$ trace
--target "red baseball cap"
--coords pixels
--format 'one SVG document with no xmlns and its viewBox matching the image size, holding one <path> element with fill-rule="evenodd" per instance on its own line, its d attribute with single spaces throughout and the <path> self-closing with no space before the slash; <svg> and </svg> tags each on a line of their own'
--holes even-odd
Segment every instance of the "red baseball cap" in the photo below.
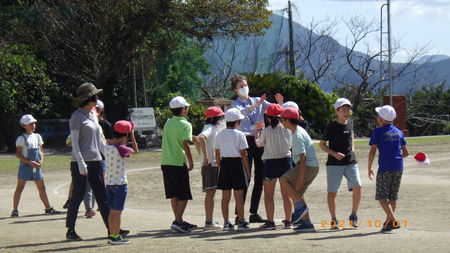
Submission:
<svg viewBox="0 0 450 253">
<path fill-rule="evenodd" d="M 286 119 L 297 119 L 299 118 L 299 114 L 298 110 L 295 109 L 291 107 L 287 107 L 289 108 L 284 109 L 282 113 L 281 112 L 281 117 L 285 118 Z"/>
<path fill-rule="evenodd" d="M 267 108 L 265 112 L 267 115 L 277 117 L 281 115 L 283 111 L 283 107 L 278 104 L 270 104 Z"/>
<path fill-rule="evenodd" d="M 214 106 L 207 108 L 207 111 L 206 109 L 205 114 L 206 118 L 208 118 L 224 116 L 225 114 L 220 107 Z"/>
<path fill-rule="evenodd" d="M 121 121 L 117 121 L 114 126 L 114 131 L 118 132 L 119 133 L 125 134 L 129 133 L 133 130 L 134 126 L 134 123 L 131 121 L 119 120 Z"/>
</svg>

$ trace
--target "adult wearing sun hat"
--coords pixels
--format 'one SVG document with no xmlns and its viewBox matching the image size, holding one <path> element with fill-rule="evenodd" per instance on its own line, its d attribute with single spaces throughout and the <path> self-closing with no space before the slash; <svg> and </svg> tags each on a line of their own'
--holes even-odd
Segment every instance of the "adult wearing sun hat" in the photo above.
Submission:
<svg viewBox="0 0 450 253">
<path fill-rule="evenodd" d="M 108 220 L 109 208 L 107 204 L 104 179 L 103 177 L 101 164 L 102 158 L 100 151 L 104 149 L 105 142 L 102 138 L 101 130 L 95 110 L 93 110 L 97 103 L 98 97 L 97 95 L 102 92 L 102 89 L 98 89 L 91 83 L 84 83 L 77 88 L 76 92 L 77 96 L 75 99 L 79 105 L 77 109 L 73 112 L 69 121 L 72 144 L 72 154 L 70 166 L 73 186 L 73 194 L 68 209 L 66 220 L 67 233 L 65 237 L 69 240 L 82 240 L 75 231 L 75 225 L 80 204 L 83 200 L 87 183 L 89 182 L 100 210 L 104 224 L 108 229 Z"/>
</svg>

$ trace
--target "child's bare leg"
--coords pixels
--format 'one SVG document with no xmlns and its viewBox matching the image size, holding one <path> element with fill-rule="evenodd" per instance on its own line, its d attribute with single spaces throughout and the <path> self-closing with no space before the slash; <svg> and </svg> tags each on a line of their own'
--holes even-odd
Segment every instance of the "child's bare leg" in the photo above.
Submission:
<svg viewBox="0 0 450 253">
<path fill-rule="evenodd" d="M 35 183 L 39 192 L 39 194 L 40 198 L 43 203 L 46 209 L 52 207 L 50 206 L 48 198 L 46 192 L 46 188 L 44 182 L 44 180 L 34 180 Z"/>
<path fill-rule="evenodd" d="M 332 218 L 336 218 L 336 204 L 335 202 L 337 193 L 332 192 L 328 192 L 327 197 L 327 201 L 330 214 L 330 215 Z"/>
<path fill-rule="evenodd" d="M 205 200 L 204 203 L 205 207 L 205 211 L 206 221 L 212 221 L 213 219 L 214 203 L 214 199 L 216 191 L 215 189 L 210 189 L 212 190 L 206 190 Z"/>
<path fill-rule="evenodd" d="M 228 222 L 229 220 L 229 204 L 231 197 L 231 190 L 222 190 L 222 196 L 221 207 L 224 220 L 224 222 Z"/>
<path fill-rule="evenodd" d="M 238 219 L 239 221 L 243 221 L 245 219 L 244 214 L 244 195 L 243 197 L 244 190 L 234 190 L 234 197 L 236 202 L 236 206 Z"/>
<path fill-rule="evenodd" d="M 285 220 L 290 221 L 291 221 L 291 218 L 293 207 L 292 199 L 289 197 L 285 189 L 286 186 L 282 185 L 280 180 L 281 195 L 282 195 L 284 211 L 285 213 Z"/>
<path fill-rule="evenodd" d="M 352 196 L 352 214 L 356 214 L 360 203 L 361 197 L 361 187 L 359 186 L 357 186 L 352 188 L 353 195 Z"/>
<path fill-rule="evenodd" d="M 265 180 L 263 181 L 264 189 L 264 195 L 265 207 L 268 221 L 273 222 L 274 220 L 274 196 L 275 188 L 277 180 L 273 180 Z"/>
<path fill-rule="evenodd" d="M 175 219 L 176 219 L 177 208 L 178 204 L 178 198 L 171 198 L 171 205 L 172 209 Z"/>
<path fill-rule="evenodd" d="M 388 200 L 384 199 L 383 200 L 379 200 L 380 204 L 385 212 L 387 216 L 387 220 L 389 220 L 393 221 L 395 219 L 393 210 L 392 209 L 391 205 L 390 205 Z"/>
<path fill-rule="evenodd" d="M 178 200 L 176 206 L 175 220 L 178 222 L 183 222 L 183 215 L 188 201 L 186 200 Z"/>
<path fill-rule="evenodd" d="M 18 179 L 16 189 L 14 193 L 13 200 L 13 210 L 17 210 L 18 208 L 18 206 L 21 196 L 22 193 L 26 183 L 26 181 L 21 179 Z"/>
<path fill-rule="evenodd" d="M 109 233 L 113 235 L 119 235 L 120 231 L 121 215 L 122 210 L 116 210 L 110 209 L 109 215 L 108 218 L 109 229 Z"/>
<path fill-rule="evenodd" d="M 395 213 L 396 207 L 396 200 L 390 200 L 388 201 L 390 206 L 391 206 L 393 213 Z"/>
</svg>

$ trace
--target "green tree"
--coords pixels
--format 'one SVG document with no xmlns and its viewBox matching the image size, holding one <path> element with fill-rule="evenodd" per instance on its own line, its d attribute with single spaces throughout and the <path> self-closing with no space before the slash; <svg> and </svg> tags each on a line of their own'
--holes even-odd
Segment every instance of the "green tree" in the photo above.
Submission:
<svg viewBox="0 0 450 253">
<path fill-rule="evenodd" d="M 260 96 L 265 93 L 268 97 L 269 101 L 274 102 L 274 95 L 277 93 L 283 94 L 285 101 L 295 101 L 299 106 L 303 116 L 310 124 L 312 137 L 316 138 L 320 138 L 326 125 L 333 117 L 333 108 L 332 106 L 338 97 L 333 93 L 326 94 L 317 84 L 295 76 L 286 76 L 282 73 L 275 73 L 273 74 L 248 74 L 247 77 L 251 96 Z"/>
<path fill-rule="evenodd" d="M 2 121 L 0 125 L 0 143 L 7 144 L 9 151 L 13 151 L 15 138 L 19 132 L 19 126 L 18 122 L 22 114 L 28 113 L 33 114 L 36 118 L 53 113 L 54 109 L 51 97 L 55 94 L 60 93 L 57 86 L 54 85 L 46 73 L 47 69 L 45 63 L 37 58 L 33 52 L 27 46 L 18 44 L 12 46 L 4 45 L 0 45 L 0 117 Z"/>
</svg>

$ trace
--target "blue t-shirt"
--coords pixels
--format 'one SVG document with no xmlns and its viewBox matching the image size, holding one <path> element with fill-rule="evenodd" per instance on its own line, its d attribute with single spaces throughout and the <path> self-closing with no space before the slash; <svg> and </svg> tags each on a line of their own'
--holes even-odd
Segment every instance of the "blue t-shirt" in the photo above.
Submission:
<svg viewBox="0 0 450 253">
<path fill-rule="evenodd" d="M 402 155 L 401 148 L 406 145 L 403 132 L 391 124 L 388 124 L 382 127 L 377 128 L 373 131 L 370 140 L 369 145 L 378 145 L 379 155 L 378 161 L 379 165 L 378 172 L 383 172 L 399 170 L 403 170 L 403 159 Z"/>
<path fill-rule="evenodd" d="M 316 156 L 315 151 L 312 140 L 311 139 L 307 132 L 301 127 L 297 127 L 295 132 L 292 135 L 292 158 L 295 164 L 299 163 L 300 158 L 299 154 L 305 153 L 306 155 L 306 166 L 313 167 L 319 167 L 319 164 Z"/>
</svg>

